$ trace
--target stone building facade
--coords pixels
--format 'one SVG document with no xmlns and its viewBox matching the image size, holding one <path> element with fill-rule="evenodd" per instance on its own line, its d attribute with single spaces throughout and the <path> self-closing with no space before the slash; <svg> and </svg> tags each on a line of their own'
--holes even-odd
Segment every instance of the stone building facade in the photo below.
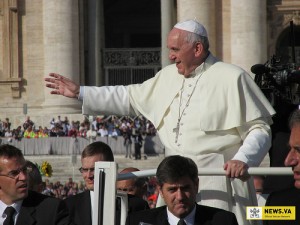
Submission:
<svg viewBox="0 0 300 225">
<path fill-rule="evenodd" d="M 81 84 L 96 85 L 107 84 L 104 69 L 104 51 L 110 48 L 144 48 L 155 47 L 160 49 L 161 61 L 161 67 L 169 64 L 165 38 L 169 31 L 176 22 L 188 19 L 196 19 L 207 27 L 210 41 L 211 51 L 218 57 L 223 60 L 240 66 L 249 72 L 252 65 L 266 62 L 274 53 L 290 51 L 290 47 L 286 45 L 290 21 L 294 22 L 297 40 L 300 40 L 300 1 L 296 0 L 185 0 L 69 0 L 0 0 L 0 106 L 0 119 L 10 118 L 14 127 L 22 122 L 27 114 L 39 125 L 46 126 L 49 122 L 50 118 L 56 115 L 68 115 L 70 119 L 82 117 L 80 104 L 76 100 L 50 95 L 49 90 L 45 88 L 44 79 L 51 71 L 63 74 Z M 300 64 L 300 43 L 296 40 L 296 61 Z"/>
</svg>

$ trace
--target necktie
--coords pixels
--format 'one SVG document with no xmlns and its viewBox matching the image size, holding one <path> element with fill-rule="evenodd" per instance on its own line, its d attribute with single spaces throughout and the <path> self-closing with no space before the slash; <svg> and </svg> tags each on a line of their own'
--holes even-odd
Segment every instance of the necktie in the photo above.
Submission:
<svg viewBox="0 0 300 225">
<path fill-rule="evenodd" d="M 186 224 L 184 220 L 185 219 L 180 219 L 177 225 L 186 225 Z"/>
<path fill-rule="evenodd" d="M 14 225 L 13 214 L 14 216 L 15 210 L 13 207 L 7 207 L 4 212 L 7 216 L 3 224 L 4 225 Z"/>
</svg>

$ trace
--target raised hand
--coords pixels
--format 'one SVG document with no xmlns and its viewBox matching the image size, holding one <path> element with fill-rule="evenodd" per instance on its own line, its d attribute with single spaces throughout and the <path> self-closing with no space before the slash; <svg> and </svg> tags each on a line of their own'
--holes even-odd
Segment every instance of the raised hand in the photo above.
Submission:
<svg viewBox="0 0 300 225">
<path fill-rule="evenodd" d="M 73 81 L 59 74 L 55 73 L 50 73 L 49 76 L 49 78 L 45 78 L 46 83 L 46 87 L 53 89 L 50 93 L 52 94 L 66 96 L 64 97 L 74 98 L 78 98 L 79 93 L 80 89 L 80 86 Z"/>
</svg>

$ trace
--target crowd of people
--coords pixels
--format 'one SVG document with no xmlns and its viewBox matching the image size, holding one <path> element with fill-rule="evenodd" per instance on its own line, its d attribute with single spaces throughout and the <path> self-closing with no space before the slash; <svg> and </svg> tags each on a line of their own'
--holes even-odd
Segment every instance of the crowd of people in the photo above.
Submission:
<svg viewBox="0 0 300 225">
<path fill-rule="evenodd" d="M 152 123 L 144 117 L 136 117 L 136 118 L 109 116 L 104 117 L 98 116 L 94 117 L 92 123 L 86 118 L 82 121 L 70 121 L 66 115 L 63 120 L 59 114 L 56 118 L 52 118 L 48 126 L 43 127 L 38 125 L 27 116 L 23 124 L 15 128 L 12 128 L 9 118 L 5 118 L 5 120 L 0 120 L 0 137 L 11 138 L 19 140 L 23 138 L 34 138 L 57 137 L 82 137 L 86 138 L 99 136 L 103 137 L 107 136 L 111 137 L 122 136 L 131 136 L 137 133 L 140 133 L 146 135 L 156 135 L 156 131 Z"/>
</svg>

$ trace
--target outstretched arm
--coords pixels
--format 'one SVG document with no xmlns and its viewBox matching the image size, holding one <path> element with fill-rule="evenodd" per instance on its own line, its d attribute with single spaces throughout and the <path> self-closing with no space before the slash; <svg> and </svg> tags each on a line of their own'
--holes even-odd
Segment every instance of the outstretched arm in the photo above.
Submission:
<svg viewBox="0 0 300 225">
<path fill-rule="evenodd" d="M 80 86 L 73 81 L 59 74 L 55 73 L 50 73 L 49 75 L 50 77 L 49 78 L 45 78 L 46 83 L 46 87 L 53 89 L 50 93 L 52 94 L 66 96 L 64 97 L 74 98 L 78 98 L 80 89 Z"/>
</svg>

